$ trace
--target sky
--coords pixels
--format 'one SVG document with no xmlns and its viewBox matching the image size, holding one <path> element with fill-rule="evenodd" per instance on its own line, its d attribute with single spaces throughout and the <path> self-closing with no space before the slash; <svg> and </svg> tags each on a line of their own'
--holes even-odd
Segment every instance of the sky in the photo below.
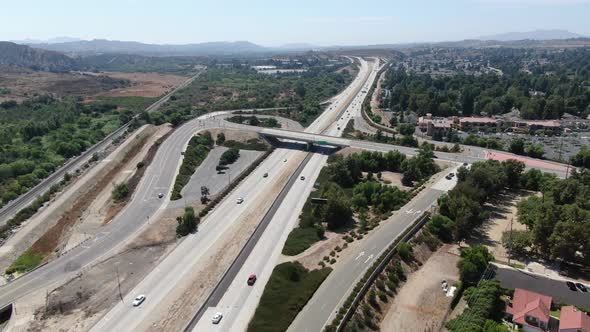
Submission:
<svg viewBox="0 0 590 332">
<path fill-rule="evenodd" d="M 45 39 L 64 36 L 85 39 L 106 39 L 168 44 L 247 40 L 264 46 L 278 46 L 291 43 L 309 43 L 322 46 L 339 45 L 361 45 L 391 43 L 448 41 L 514 31 L 529 31 L 539 29 L 561 29 L 590 36 L 590 0 L 337 0 L 293 0 L 289 1 L 233 0 L 0 0 L 0 6 L 4 14 L 0 20 L 0 40 Z"/>
</svg>

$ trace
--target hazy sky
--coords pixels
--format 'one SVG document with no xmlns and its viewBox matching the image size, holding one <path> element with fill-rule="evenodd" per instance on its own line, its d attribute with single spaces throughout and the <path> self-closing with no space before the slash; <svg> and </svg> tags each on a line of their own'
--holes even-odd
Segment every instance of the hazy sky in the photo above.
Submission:
<svg viewBox="0 0 590 332">
<path fill-rule="evenodd" d="M 342 45 L 454 40 L 512 31 L 528 31 L 538 29 L 563 29 L 590 36 L 590 0 L 334 0 L 292 0 L 288 1 L 234 0 L 0 0 L 3 15 L 0 21 L 0 40 L 28 39 L 43 39 L 65 36 L 87 39 L 99 38 L 157 43 L 189 43 L 193 42 L 246 40 L 269 46 L 304 42 L 322 45 Z"/>
</svg>

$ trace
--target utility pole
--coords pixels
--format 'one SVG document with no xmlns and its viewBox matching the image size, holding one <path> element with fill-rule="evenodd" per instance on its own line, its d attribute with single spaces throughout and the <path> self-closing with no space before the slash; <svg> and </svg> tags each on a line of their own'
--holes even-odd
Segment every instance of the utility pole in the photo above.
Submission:
<svg viewBox="0 0 590 332">
<path fill-rule="evenodd" d="M 511 218 L 510 225 L 509 242 L 508 261 L 508 265 L 510 265 L 511 249 L 512 251 L 513 243 L 513 218 Z"/>
<path fill-rule="evenodd" d="M 116 268 L 116 272 L 118 284 L 118 288 L 119 294 L 121 301 L 122 303 L 123 301 L 123 297 L 122 297 L 120 281 L 119 275 L 118 266 Z"/>
</svg>

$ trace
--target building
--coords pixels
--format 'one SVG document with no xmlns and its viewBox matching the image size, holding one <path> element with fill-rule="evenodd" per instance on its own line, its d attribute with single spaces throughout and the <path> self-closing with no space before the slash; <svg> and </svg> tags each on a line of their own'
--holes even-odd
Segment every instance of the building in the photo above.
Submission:
<svg viewBox="0 0 590 332">
<path fill-rule="evenodd" d="M 559 332 L 590 332 L 590 317 L 586 314 L 573 306 L 565 306 L 561 308 Z"/>
<path fill-rule="evenodd" d="M 511 318 L 514 323 L 522 327 L 523 331 L 528 332 L 532 332 L 547 331 L 549 327 L 550 311 L 552 299 L 551 297 L 522 289 L 518 288 L 515 290 L 512 302 L 507 308 L 506 312 Z"/>
<path fill-rule="evenodd" d="M 418 118 L 418 127 L 422 133 L 424 133 L 429 136 L 435 137 L 436 136 L 445 137 L 453 128 L 454 121 L 450 118 L 432 117 L 432 114 L 429 113 L 424 116 Z"/>
<path fill-rule="evenodd" d="M 456 124 L 461 131 L 467 132 L 471 131 L 492 132 L 496 132 L 501 128 L 502 122 L 501 120 L 489 117 L 461 117 L 456 120 Z"/>
<path fill-rule="evenodd" d="M 532 134 L 540 132 L 547 134 L 559 134 L 561 131 L 561 123 L 556 120 L 529 120 L 531 121 L 523 120 L 515 120 L 515 121 L 506 122 L 512 130 L 512 132 L 518 132 Z"/>
</svg>

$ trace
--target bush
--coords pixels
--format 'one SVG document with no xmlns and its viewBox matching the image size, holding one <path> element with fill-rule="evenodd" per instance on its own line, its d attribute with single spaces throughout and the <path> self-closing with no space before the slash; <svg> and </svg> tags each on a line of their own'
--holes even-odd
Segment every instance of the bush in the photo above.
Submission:
<svg viewBox="0 0 590 332">
<path fill-rule="evenodd" d="M 177 222 L 178 224 L 176 230 L 177 236 L 180 237 L 185 236 L 196 231 L 198 224 L 200 220 L 199 217 L 195 216 L 194 209 L 191 207 L 185 207 L 184 215 L 181 217 L 177 217 Z"/>
<path fill-rule="evenodd" d="M 130 192 L 128 185 L 125 183 L 120 183 L 115 185 L 112 191 L 112 197 L 115 202 L 120 202 L 127 198 Z"/>
<path fill-rule="evenodd" d="M 222 166 L 228 165 L 234 163 L 238 159 L 240 155 L 239 153 L 239 149 L 233 147 L 223 153 L 220 158 L 219 165 Z"/>
<path fill-rule="evenodd" d="M 299 227 L 290 232 L 282 252 L 284 255 L 293 256 L 303 252 L 313 244 L 321 239 L 318 235 L 318 230 L 314 227 Z"/>
<path fill-rule="evenodd" d="M 27 272 L 33 269 L 39 265 L 43 261 L 44 257 L 40 254 L 30 249 L 28 249 L 15 260 L 6 270 L 6 274 L 12 274 L 16 272 L 21 273 Z"/>
<path fill-rule="evenodd" d="M 410 260 L 410 259 L 412 255 L 412 249 L 411 245 L 406 242 L 403 242 L 399 244 L 397 249 L 398 253 L 403 260 L 406 261 Z"/>
<path fill-rule="evenodd" d="M 184 157 L 178 174 L 175 181 L 171 196 L 171 200 L 177 200 L 183 197 L 180 192 L 189 181 L 191 177 L 198 167 L 207 156 L 212 146 L 211 134 L 206 131 L 200 135 L 192 137 L 184 154 Z"/>
</svg>

